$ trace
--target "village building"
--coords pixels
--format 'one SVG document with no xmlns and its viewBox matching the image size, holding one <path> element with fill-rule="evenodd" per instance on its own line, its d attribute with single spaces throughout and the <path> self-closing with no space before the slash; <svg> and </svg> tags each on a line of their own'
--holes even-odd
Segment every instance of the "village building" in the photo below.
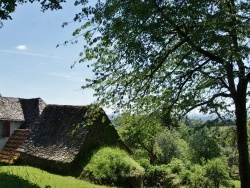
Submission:
<svg viewBox="0 0 250 188">
<path fill-rule="evenodd" d="M 79 176 L 82 170 L 84 161 L 90 152 L 99 147 L 106 146 L 117 146 L 124 149 L 129 150 L 123 142 L 105 112 L 100 108 L 93 108 L 90 106 L 80 106 L 58 105 L 47 105 L 35 125 L 26 143 L 18 150 L 22 153 L 19 161 L 23 164 L 34 166 L 54 172 L 62 174 L 74 175 Z M 69 174 L 70 172 L 74 172 L 74 174 Z"/>
<path fill-rule="evenodd" d="M 0 151 L 4 146 L 16 128 L 17 129 L 21 128 L 24 129 L 31 129 L 35 121 L 40 115 L 46 105 L 46 104 L 43 100 L 39 98 L 29 99 L 25 99 L 8 97 L 4 97 L 0 96 Z"/>
<path fill-rule="evenodd" d="M 4 97 L 0 96 L 0 164 L 16 164 L 27 165 L 35 167 L 55 173 L 80 177 L 84 167 L 95 150 L 101 147 L 110 146 L 120 147 L 130 153 L 132 152 L 121 139 L 105 112 L 101 108 L 95 107 L 91 105 L 85 106 L 55 105 L 47 105 L 41 98 L 27 99 Z M 131 187 L 142 187 L 142 176 L 135 175 L 124 180 L 125 184 Z"/>
<path fill-rule="evenodd" d="M 0 97 L 0 129 L 1 133 L 0 142 L 0 163 L 12 164 L 16 162 L 37 167 L 55 172 L 64 173 L 72 172 L 71 168 L 76 172 L 77 168 L 89 152 L 98 147 L 107 146 L 117 146 L 130 151 L 121 139 L 108 117 L 102 109 L 90 106 L 51 105 L 47 105 L 44 101 L 39 98 L 33 99 L 25 99 L 4 97 Z"/>
</svg>

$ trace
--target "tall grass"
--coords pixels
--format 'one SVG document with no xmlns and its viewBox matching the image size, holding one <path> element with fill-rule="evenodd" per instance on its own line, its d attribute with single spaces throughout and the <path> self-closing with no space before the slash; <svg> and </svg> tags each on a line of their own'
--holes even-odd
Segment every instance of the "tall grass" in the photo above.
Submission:
<svg viewBox="0 0 250 188">
<path fill-rule="evenodd" d="M 63 176 L 52 174 L 42 170 L 36 168 L 25 166 L 0 166 L 0 187 L 9 188 L 40 188 L 38 187 L 45 188 L 107 188 L 106 186 L 102 186 L 96 185 L 68 176 Z"/>
</svg>

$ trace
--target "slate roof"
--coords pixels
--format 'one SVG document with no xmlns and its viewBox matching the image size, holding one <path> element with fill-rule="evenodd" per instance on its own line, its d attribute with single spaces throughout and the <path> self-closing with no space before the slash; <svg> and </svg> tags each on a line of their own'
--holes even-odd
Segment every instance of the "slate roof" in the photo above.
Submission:
<svg viewBox="0 0 250 188">
<path fill-rule="evenodd" d="M 113 145 L 117 144 L 120 138 L 117 132 L 105 113 L 102 109 L 92 109 L 87 106 L 52 105 L 47 105 L 41 115 L 39 119 L 32 130 L 32 132 L 29 137 L 27 143 L 23 148 L 23 154 L 38 158 L 65 163 L 72 163 L 76 158 L 76 156 L 98 145 L 102 144 Z"/>
<path fill-rule="evenodd" d="M 0 120 L 15 121 L 26 121 L 27 125 L 34 121 L 39 116 L 46 105 L 46 104 L 43 100 L 39 98 L 27 99 L 8 97 L 1 97 L 0 95 Z"/>
<path fill-rule="evenodd" d="M 67 162 L 71 162 L 74 158 L 74 157 L 78 152 L 85 139 L 86 134 L 88 133 L 88 129 L 84 130 L 85 129 L 78 130 L 77 134 L 72 131 L 83 121 L 84 115 L 87 110 L 84 106 L 79 107 L 75 106 L 70 106 L 62 105 L 64 106 L 54 105 L 48 105 L 44 110 L 40 117 L 38 121 L 35 125 L 28 143 L 25 147 L 27 154 L 36 156 L 40 158 L 44 158 L 50 160 L 54 160 Z M 72 134 L 76 134 L 73 138 Z"/>
<path fill-rule="evenodd" d="M 20 121 L 24 121 L 24 120 L 23 109 L 22 111 L 20 100 L 18 98 L 4 97 L 0 97 L 0 120 L 9 120 Z"/>
</svg>

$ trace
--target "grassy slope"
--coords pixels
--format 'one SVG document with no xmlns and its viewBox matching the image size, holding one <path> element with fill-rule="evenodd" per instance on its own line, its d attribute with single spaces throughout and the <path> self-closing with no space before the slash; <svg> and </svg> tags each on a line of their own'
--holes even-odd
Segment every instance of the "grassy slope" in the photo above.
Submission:
<svg viewBox="0 0 250 188">
<path fill-rule="evenodd" d="M 25 166 L 0 166 L 0 187 L 9 188 L 17 188 L 15 187 L 22 188 L 68 188 L 108 188 L 105 186 L 100 186 L 92 184 L 89 183 L 81 180 L 79 180 L 73 177 L 56 175 L 40 170 L 36 168 Z M 232 183 L 237 187 L 235 188 L 240 188 L 240 182 L 238 181 L 232 181 Z"/>
<path fill-rule="evenodd" d="M 39 169 L 31 167 L 25 166 L 0 166 L 0 187 L 11 188 L 15 187 L 22 188 L 40 187 L 45 188 L 43 187 L 52 188 L 75 188 L 73 187 L 82 188 L 106 188 L 108 187 L 95 185 L 75 178 L 74 177 L 66 176 L 55 175 Z"/>
</svg>

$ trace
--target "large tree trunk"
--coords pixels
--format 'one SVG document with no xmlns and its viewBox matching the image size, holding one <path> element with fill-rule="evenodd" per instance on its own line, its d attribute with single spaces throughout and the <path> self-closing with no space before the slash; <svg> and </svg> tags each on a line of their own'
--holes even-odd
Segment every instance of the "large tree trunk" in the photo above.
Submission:
<svg viewBox="0 0 250 188">
<path fill-rule="evenodd" d="M 237 140 L 239 156 L 239 169 L 241 184 L 241 188 L 250 188 L 250 179 L 249 164 L 249 160 L 247 132 L 247 119 L 246 100 L 246 96 L 242 95 L 244 96 L 238 96 L 237 100 L 235 100 L 235 110 L 236 118 L 237 136 Z"/>
</svg>

